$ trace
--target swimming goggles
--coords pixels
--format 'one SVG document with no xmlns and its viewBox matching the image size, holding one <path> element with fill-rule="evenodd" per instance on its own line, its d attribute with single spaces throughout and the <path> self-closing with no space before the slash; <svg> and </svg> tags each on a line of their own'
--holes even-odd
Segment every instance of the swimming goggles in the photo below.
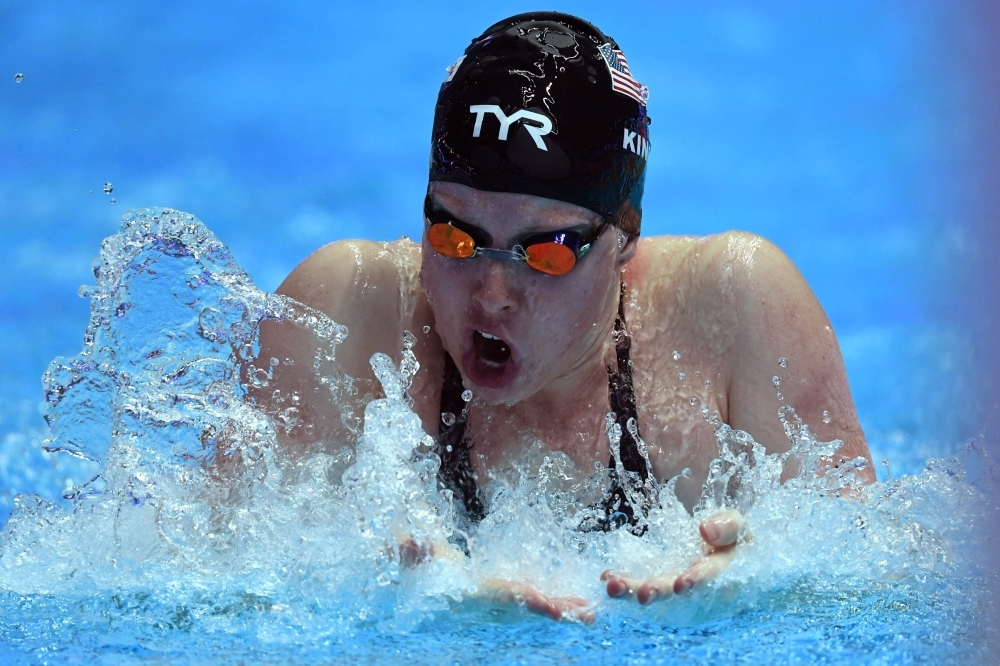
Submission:
<svg viewBox="0 0 1000 666">
<path fill-rule="evenodd" d="M 441 255 L 451 258 L 470 258 L 480 256 L 493 259 L 517 261 L 541 272 L 552 275 L 563 275 L 572 270 L 579 259 L 591 249 L 592 245 L 610 224 L 606 219 L 595 229 L 585 233 L 572 229 L 528 234 L 520 238 L 509 251 L 488 247 L 492 242 L 491 236 L 481 229 L 459 220 L 445 210 L 433 208 L 430 196 L 425 199 L 424 214 L 430 225 L 426 235 L 430 244 Z"/>
</svg>

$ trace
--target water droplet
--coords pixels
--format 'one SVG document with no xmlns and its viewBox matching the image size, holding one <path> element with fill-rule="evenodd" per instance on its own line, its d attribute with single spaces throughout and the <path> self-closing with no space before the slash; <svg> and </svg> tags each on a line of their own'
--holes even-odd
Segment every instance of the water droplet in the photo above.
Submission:
<svg viewBox="0 0 1000 666">
<path fill-rule="evenodd" d="M 409 331 L 404 331 L 402 339 L 403 345 L 405 349 L 412 349 L 415 345 L 417 341 L 415 336 Z"/>
<path fill-rule="evenodd" d="M 14 79 L 16 83 L 19 83 L 24 82 L 23 81 L 25 77 L 24 77 L 23 73 L 16 73 Z"/>
<path fill-rule="evenodd" d="M 273 357 L 271 358 L 270 358 L 269 362 L 272 367 L 278 366 L 280 362 L 278 358 Z"/>
<path fill-rule="evenodd" d="M 113 197 L 110 201 L 111 204 L 115 204 L 116 203 L 116 199 L 114 198 Z"/>
<path fill-rule="evenodd" d="M 430 333 L 431 328 L 429 325 L 425 325 L 424 327 L 423 325 L 423 332 L 426 334 Z"/>
<path fill-rule="evenodd" d="M 711 380 L 705 380 L 704 384 L 706 388 L 711 387 L 712 383 Z"/>
<path fill-rule="evenodd" d="M 450 453 L 453 451 L 453 446 L 449 444 L 449 445 L 446 446 L 446 451 Z"/>
<path fill-rule="evenodd" d="M 787 367 L 788 362 L 787 358 L 782 357 L 778 359 L 778 365 L 783 368 Z"/>
<path fill-rule="evenodd" d="M 773 376 L 772 381 L 772 383 L 776 389 L 780 388 L 782 379 L 778 376 Z"/>
<path fill-rule="evenodd" d="M 473 394 L 471 390 L 467 389 L 461 394 L 462 401 L 468 402 L 472 400 Z"/>
<path fill-rule="evenodd" d="M 697 405 L 699 403 L 699 399 L 696 397 L 692 397 L 689 399 L 689 403 L 693 406 Z"/>
<path fill-rule="evenodd" d="M 686 373 L 682 372 L 679 372 L 677 375 L 678 380 L 680 380 L 682 381 L 686 379 Z"/>
<path fill-rule="evenodd" d="M 441 412 L 441 419 L 445 426 L 450 427 L 454 425 L 456 421 L 456 417 L 453 413 L 449 412 Z"/>
<path fill-rule="evenodd" d="M 103 191 L 107 194 L 111 194 L 113 191 L 113 184 L 110 182 L 106 182 L 103 187 Z"/>
<path fill-rule="evenodd" d="M 824 410 L 822 414 L 822 419 L 825 424 L 828 424 L 832 422 L 832 417 L 829 411 L 825 410 Z"/>
<path fill-rule="evenodd" d="M 678 361 L 682 359 L 681 354 L 677 351 L 673 351 L 671 355 L 673 360 Z"/>
</svg>

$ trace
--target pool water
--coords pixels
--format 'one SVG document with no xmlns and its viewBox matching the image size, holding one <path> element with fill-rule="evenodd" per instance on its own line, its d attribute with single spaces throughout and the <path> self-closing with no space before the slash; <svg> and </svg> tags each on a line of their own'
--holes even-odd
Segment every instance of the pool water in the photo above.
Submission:
<svg viewBox="0 0 1000 666">
<path fill-rule="evenodd" d="M 311 330 L 319 348 L 315 368 L 336 399 L 349 383 L 332 362 L 337 344 L 351 333 L 304 305 L 257 289 L 226 247 L 195 217 L 165 208 L 126 212 L 119 232 L 104 242 L 93 285 L 82 290 L 91 303 L 91 319 L 79 355 L 55 359 L 44 377 L 49 455 L 88 460 L 96 475 L 66 490 L 70 508 L 21 494 L 0 537 L 0 640 L 11 663 L 187 663 L 325 663 L 353 660 L 465 663 L 474 656 L 488 662 L 670 662 L 713 658 L 815 663 L 985 661 L 994 645 L 988 621 L 995 570 L 976 555 L 985 542 L 976 520 L 995 510 L 996 467 L 975 441 L 959 456 L 927 462 L 924 471 L 864 487 L 849 470 L 819 479 L 813 472 L 817 458 L 837 445 L 817 441 L 791 411 L 784 414 L 794 445 L 786 456 L 767 456 L 746 434 L 718 425 L 720 459 L 692 518 L 663 483 L 642 538 L 628 532 L 580 533 L 579 500 L 603 481 L 577 473 L 567 459 L 538 446 L 517 461 L 510 473 L 486 487 L 491 514 L 473 530 L 452 514 L 449 498 L 436 487 L 436 459 L 404 392 L 419 363 L 403 339 L 395 358 L 377 353 L 371 361 L 386 395 L 366 406 L 356 449 L 345 442 L 319 442 L 294 462 L 275 454 L 275 421 L 245 401 L 247 381 L 266 385 L 283 363 L 256 359 L 258 323 L 265 318 Z M 605 568 L 634 573 L 679 571 L 699 555 L 697 519 L 727 507 L 741 509 L 752 532 L 731 567 L 709 586 L 647 608 L 605 598 L 598 575 Z M 487 578 L 529 580 L 545 593 L 592 599 L 598 620 L 591 626 L 555 622 L 476 598 L 477 581 Z M 436 557 L 413 568 L 400 567 L 399 533 L 425 543 L 461 539 L 468 556 Z M 243 462 L 222 474 L 220 447 L 241 453 Z M 789 456 L 804 470 L 783 484 L 778 479 Z M 836 490 L 851 485 L 860 501 L 840 499 Z"/>
</svg>

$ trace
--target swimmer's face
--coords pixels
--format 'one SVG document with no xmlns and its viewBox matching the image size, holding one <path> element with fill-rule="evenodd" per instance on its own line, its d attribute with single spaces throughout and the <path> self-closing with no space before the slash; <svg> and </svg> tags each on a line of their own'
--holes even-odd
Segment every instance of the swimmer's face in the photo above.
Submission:
<svg viewBox="0 0 1000 666">
<path fill-rule="evenodd" d="M 618 230 L 608 227 L 566 275 L 548 275 L 518 262 L 478 257 L 464 259 L 443 257 L 428 244 L 425 220 L 420 280 L 434 313 L 437 333 L 477 397 L 491 403 L 517 403 L 569 375 L 596 354 L 602 354 L 611 332 L 616 314 L 621 270 L 634 251 L 635 242 L 620 246 Z M 526 234 L 570 229 L 580 231 L 596 229 L 602 221 L 596 213 L 575 205 L 529 195 L 487 192 L 453 183 L 433 183 L 429 193 L 435 205 L 465 223 L 476 227 L 492 237 L 492 248 L 508 250 Z"/>
</svg>

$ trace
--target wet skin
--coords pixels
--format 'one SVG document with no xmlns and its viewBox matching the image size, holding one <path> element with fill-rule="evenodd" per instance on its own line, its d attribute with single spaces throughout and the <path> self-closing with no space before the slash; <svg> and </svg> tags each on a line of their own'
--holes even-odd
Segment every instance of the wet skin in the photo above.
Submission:
<svg viewBox="0 0 1000 666">
<path fill-rule="evenodd" d="M 710 463 L 717 453 L 714 428 L 701 414 L 702 405 L 734 428 L 747 431 L 771 453 L 786 451 L 790 445 L 777 416 L 778 404 L 772 376 L 782 377 L 781 392 L 823 442 L 839 438 L 845 443 L 831 464 L 864 456 L 873 466 L 856 416 L 837 340 L 819 303 L 793 264 L 772 243 L 739 231 L 707 237 L 629 237 L 609 227 L 569 274 L 552 277 L 515 262 L 478 258 L 457 260 L 439 255 L 427 243 L 342 241 L 325 246 L 297 267 L 277 290 L 324 312 L 351 331 L 336 355 L 345 373 L 360 380 L 355 412 L 362 412 L 366 393 L 380 394 L 367 360 L 380 350 L 398 359 L 404 329 L 417 335 L 415 353 L 421 365 L 410 391 L 426 432 L 439 432 L 441 383 L 445 350 L 454 358 L 473 397 L 466 433 L 475 442 L 471 463 L 480 485 L 520 453 L 521 441 L 540 440 L 567 455 L 582 471 L 606 464 L 610 454 L 603 423 L 608 407 L 607 367 L 615 365 L 612 335 L 623 280 L 625 321 L 631 337 L 639 428 L 648 445 L 655 476 L 662 481 L 690 468 L 691 476 L 676 483 L 677 495 L 689 509 L 696 503 Z M 494 248 L 508 249 L 525 233 L 597 226 L 595 213 L 570 204 L 525 195 L 485 192 L 451 183 L 435 183 L 429 192 L 438 206 L 491 235 Z M 294 359 L 276 377 L 282 389 L 303 395 L 300 426 L 281 442 L 293 454 L 308 449 L 312 441 L 345 441 L 340 412 L 320 390 L 310 370 L 313 344 L 309 335 L 286 325 L 263 325 L 261 356 Z M 721 514 L 701 523 L 707 557 L 678 575 L 636 579 L 605 572 L 608 595 L 650 603 L 715 577 L 732 559 L 743 524 L 739 515 Z M 548 599 L 522 582 L 490 581 L 483 594 L 500 601 L 515 601 L 550 617 L 592 618 L 591 610 L 578 599 Z M 481 334 L 503 339 L 511 358 L 499 371 L 483 359 Z M 310 424 L 311 438 L 301 435 Z"/>
</svg>

